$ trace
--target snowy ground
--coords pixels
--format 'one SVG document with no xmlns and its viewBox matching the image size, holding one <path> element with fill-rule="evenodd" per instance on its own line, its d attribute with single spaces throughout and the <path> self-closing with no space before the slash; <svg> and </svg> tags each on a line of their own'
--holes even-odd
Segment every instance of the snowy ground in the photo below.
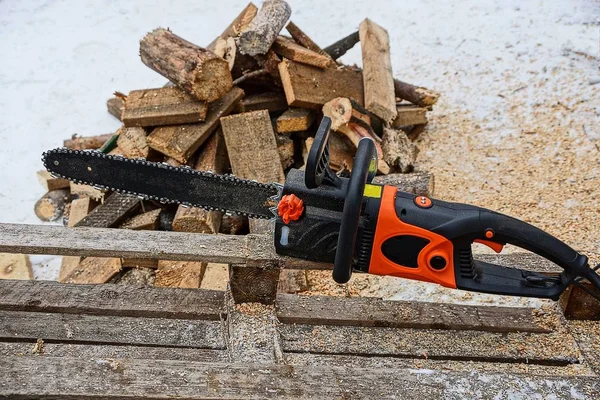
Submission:
<svg viewBox="0 0 600 400">
<path fill-rule="evenodd" d="M 588 0 L 540 1 L 357 1 L 291 1 L 294 22 L 324 46 L 355 30 L 362 18 L 369 17 L 389 30 L 392 49 L 392 63 L 396 77 L 441 91 L 443 96 L 432 114 L 430 126 L 421 139 L 420 167 L 436 173 L 437 195 L 449 200 L 470 202 L 500 210 L 535 223 L 586 251 L 599 253 L 600 201 L 598 151 L 600 132 L 600 90 L 598 66 L 600 2 Z M 105 102 L 112 92 L 159 86 L 166 80 L 143 65 L 138 58 L 138 40 L 148 31 L 158 26 L 169 27 L 180 36 L 198 44 L 209 43 L 248 1 L 86 1 L 0 0 L 0 140 L 0 222 L 38 223 L 32 211 L 33 203 L 43 194 L 34 173 L 41 168 L 40 155 L 46 149 L 57 147 L 71 134 L 90 135 L 116 131 L 120 124 L 105 111 Z M 384 295 L 402 299 L 422 292 L 425 297 L 449 295 L 431 285 L 412 285 L 400 279 L 381 290 Z M 57 261 L 35 269 L 36 279 L 51 279 L 57 276 Z M 359 46 L 343 58 L 347 62 L 360 64 Z"/>
</svg>

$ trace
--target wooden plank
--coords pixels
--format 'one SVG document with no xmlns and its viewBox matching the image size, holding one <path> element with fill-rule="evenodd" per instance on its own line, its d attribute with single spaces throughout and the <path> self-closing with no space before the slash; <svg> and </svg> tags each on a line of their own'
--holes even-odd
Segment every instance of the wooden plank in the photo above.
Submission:
<svg viewBox="0 0 600 400">
<path fill-rule="evenodd" d="M 58 278 L 58 282 L 65 282 L 66 278 L 72 274 L 77 268 L 83 257 L 75 256 L 63 256 L 61 260 L 61 265 Z"/>
<path fill-rule="evenodd" d="M 119 120 L 121 120 L 124 105 L 126 96 L 119 92 L 115 92 L 115 96 L 107 100 L 106 104 L 108 112 L 112 115 Z"/>
<path fill-rule="evenodd" d="M 291 8 L 288 3 L 282 0 L 264 0 L 256 15 L 248 25 L 236 38 L 236 42 L 239 53 L 247 55 L 254 56 L 267 53 L 278 35 L 291 15 Z"/>
<path fill-rule="evenodd" d="M 251 1 L 240 13 L 224 31 L 207 46 L 207 49 L 215 51 L 214 50 L 218 39 L 223 39 L 225 40 L 231 37 L 235 38 L 247 27 L 254 18 L 259 10 Z"/>
<path fill-rule="evenodd" d="M 331 269 L 333 265 L 275 255 L 272 236 L 256 234 L 244 235 L 220 235 L 159 231 L 139 231 L 96 228 L 81 228 L 73 229 L 57 226 L 0 223 L 0 252 L 31 254 L 67 255 L 156 259 L 183 261 L 199 261 L 234 264 L 244 264 L 254 266 L 276 262 L 281 268 L 302 269 Z M 560 273 L 562 269 L 550 261 L 529 253 L 516 253 L 512 254 L 492 255 L 476 254 L 475 259 L 500 265 L 553 275 Z"/>
<path fill-rule="evenodd" d="M 32 312 L 84 314 L 95 315 L 143 317 L 154 318 L 169 318 L 219 320 L 224 312 L 224 296 L 221 292 L 206 290 L 173 289 L 145 287 L 126 287 L 112 284 L 98 285 L 71 285 L 50 281 L 26 281 L 18 282 L 0 281 L 0 310 Z"/>
<path fill-rule="evenodd" d="M 80 197 L 87 197 L 97 201 L 103 202 L 106 193 L 102 190 L 94 188 L 90 185 L 78 184 L 71 181 L 70 184 L 70 191 L 71 195 Z"/>
<path fill-rule="evenodd" d="M 282 365 L 207 363 L 169 360 L 55 358 L 51 357 L 5 357 L 0 365 L 3 378 L 0 384 L 0 396 L 19 398 L 44 398 L 65 399 L 99 397 L 107 399 L 142 398 L 230 399 L 234 398 L 255 399 L 270 397 L 293 399 L 341 398 L 371 399 L 420 398 L 429 399 L 450 398 L 454 399 L 465 398 L 493 399 L 511 396 L 517 398 L 596 398 L 600 388 L 597 377 L 559 376 L 532 376 L 517 374 L 474 372 L 454 372 L 408 368 L 388 369 L 368 368 L 296 366 Z"/>
<path fill-rule="evenodd" d="M 21 280 L 33 280 L 33 273 L 31 267 L 31 263 L 28 255 L 20 254 L 0 253 L 0 279 Z"/>
<path fill-rule="evenodd" d="M 373 183 L 395 186 L 402 191 L 418 195 L 433 196 L 435 187 L 433 174 L 425 172 L 414 172 L 410 173 L 399 173 L 376 176 L 373 181 Z"/>
<path fill-rule="evenodd" d="M 218 127 L 220 122 L 221 117 L 229 114 L 244 95 L 244 90 L 234 87 L 231 91 L 221 98 L 209 105 L 206 121 L 196 124 L 160 127 L 154 129 L 148 137 L 148 143 L 150 147 L 185 164 L 190 156 L 203 144 Z"/>
<path fill-rule="evenodd" d="M 391 125 L 392 128 L 397 129 L 403 127 L 426 124 L 427 122 L 427 108 L 417 106 L 413 105 L 399 105 L 396 107 L 397 115 Z"/>
<path fill-rule="evenodd" d="M 147 230 L 153 230 L 157 229 L 159 216 L 162 210 L 160 208 L 140 214 L 128 219 L 119 226 L 120 229 Z"/>
<path fill-rule="evenodd" d="M 252 112 L 234 115 L 222 118 L 221 122 L 233 174 L 241 178 L 256 180 L 260 182 L 274 182 L 283 183 L 285 179 L 270 118 L 267 110 Z M 240 267 L 233 265 L 230 270 L 230 284 L 232 296 L 236 303 L 253 302 L 272 303 L 275 298 L 279 276 L 279 268 L 273 268 L 272 262 L 255 268 Z M 263 228 L 255 228 L 250 221 L 250 231 L 254 233 L 266 233 Z"/>
<path fill-rule="evenodd" d="M 66 276 L 60 281 L 65 283 L 88 284 L 99 284 L 108 282 L 112 278 L 121 271 L 122 267 L 120 258 L 112 258 L 86 257 L 78 263 L 78 265 Z"/>
<path fill-rule="evenodd" d="M 74 150 L 87 150 L 92 149 L 94 150 L 99 148 L 110 139 L 111 139 L 114 134 L 110 132 L 109 134 L 97 135 L 96 136 L 80 137 L 74 134 L 70 139 L 64 140 L 63 145 L 65 147 Z"/>
<path fill-rule="evenodd" d="M 496 332 L 528 332 L 547 333 L 556 328 L 558 316 L 556 310 L 546 311 L 534 308 L 459 305 L 443 303 L 402 301 L 386 301 L 376 298 L 342 298 L 327 296 L 305 296 L 278 294 L 276 303 L 278 319 L 285 324 L 328 325 L 345 326 L 382 327 L 428 329 L 469 330 Z"/>
<path fill-rule="evenodd" d="M 38 181 L 39 181 L 44 190 L 49 191 L 60 189 L 68 188 L 70 187 L 68 179 L 54 177 L 46 170 L 41 170 L 37 172 Z"/>
<path fill-rule="evenodd" d="M 279 70 L 288 105 L 296 107 L 319 109 L 327 102 L 337 97 L 346 97 L 351 98 L 356 101 L 362 106 L 364 102 L 364 94 L 362 73 L 348 68 L 332 69 L 333 68 L 322 69 L 297 63 L 284 59 L 279 65 Z"/>
<path fill-rule="evenodd" d="M 221 291 L 226 291 L 229 279 L 229 266 L 226 264 L 212 263 L 208 263 L 200 286 L 201 289 Z"/>
<path fill-rule="evenodd" d="M 126 127 L 124 126 L 117 131 L 118 135 L 117 144 L 118 154 L 130 158 L 142 158 L 146 159 L 149 158 L 151 149 L 149 147 L 147 141 L 147 135 L 145 130 L 140 127 Z M 114 155 L 114 150 L 109 153 Z"/>
<path fill-rule="evenodd" d="M 30 341 L 39 338 L 49 341 L 67 343 L 78 343 L 159 346 L 223 349 L 225 345 L 221 332 L 221 326 L 219 321 L 190 320 L 172 319 L 74 314 L 25 312 L 15 311 L 0 311 L 0 338 L 15 341 Z"/>
<path fill-rule="evenodd" d="M 322 49 L 304 32 L 292 21 L 287 24 L 286 29 L 291 35 L 295 42 L 308 49 L 321 55 L 326 57 L 331 60 L 331 56 Z"/>
<path fill-rule="evenodd" d="M 221 123 L 233 174 L 244 179 L 253 179 L 264 183 L 274 182 L 283 183 L 286 179 L 280 163 L 273 160 L 279 160 L 279 155 L 270 118 L 267 111 L 263 110 L 233 115 L 221 118 Z"/>
<path fill-rule="evenodd" d="M 158 262 L 158 268 L 156 272 L 155 286 L 160 287 L 189 288 L 199 288 L 206 268 L 207 264 L 203 262 L 183 261 L 174 261 L 162 260 Z"/>
<path fill-rule="evenodd" d="M 286 58 L 292 61 L 320 68 L 327 68 L 332 62 L 331 58 L 320 54 L 298 44 L 292 40 L 279 35 L 272 46 L 272 50 L 278 55 Z"/>
<path fill-rule="evenodd" d="M 85 344 L 44 343 L 44 357 L 52 357 L 90 359 L 94 358 L 107 359 L 132 359 L 165 360 L 176 360 L 193 361 L 213 363 L 229 361 L 229 353 L 224 350 L 172 347 L 155 347 L 128 345 L 111 345 L 103 344 L 99 345 Z M 0 342 L 0 359 L 13 356 L 24 357 L 38 357 L 38 354 L 32 353 L 33 344 L 25 342 Z"/>
<path fill-rule="evenodd" d="M 200 122 L 204 120 L 206 116 L 208 107 L 206 101 L 199 101 L 192 96 L 186 93 L 178 87 L 161 87 L 163 88 L 136 90 L 131 91 L 126 98 L 122 119 L 125 126 L 130 127 L 141 127 L 171 125 Z"/>
<path fill-rule="evenodd" d="M 471 361 L 514 362 L 553 365 L 567 365 L 581 362 L 582 357 L 572 336 L 563 329 L 548 333 L 524 333 L 512 332 L 506 333 L 460 330 L 432 330 L 337 326 L 295 325 L 280 326 L 283 350 L 287 352 L 306 352 L 322 354 L 343 354 L 380 356 Z"/>
<path fill-rule="evenodd" d="M 174 34 L 167 29 L 159 28 L 147 34 L 140 42 L 140 58 L 150 68 L 164 76 L 198 100 L 212 102 L 220 98 L 230 91 L 233 85 L 228 63 L 211 51 L 197 46 Z"/>
<path fill-rule="evenodd" d="M 278 133 L 285 133 L 300 132 L 309 129 L 313 122 L 316 114 L 311 110 L 299 108 L 290 108 L 277 118 L 276 128 Z"/>
<path fill-rule="evenodd" d="M 360 23 L 359 28 L 359 34 L 361 43 L 363 72 L 364 90 L 365 99 L 364 102 L 366 108 L 379 117 L 386 123 L 391 123 L 397 116 L 393 77 L 393 73 L 391 62 L 389 39 L 387 30 L 367 18 Z"/>
<path fill-rule="evenodd" d="M 274 112 L 283 111 L 288 109 L 286 98 L 284 93 L 278 92 L 264 92 L 262 93 L 254 94 L 247 96 L 241 100 L 236 108 L 236 112 L 241 113 L 262 110 L 267 110 L 270 112 Z"/>
<path fill-rule="evenodd" d="M 137 209 L 141 202 L 141 201 L 137 196 L 127 195 L 115 192 L 110 195 L 102 204 L 92 210 L 89 214 L 74 225 L 76 227 L 94 227 L 105 228 L 114 227 L 121 223 L 124 220 Z"/>
<path fill-rule="evenodd" d="M 122 258 L 121 261 L 123 267 L 141 268 L 145 268 L 158 269 L 158 260 L 154 259 L 146 259 L 126 258 Z"/>
<path fill-rule="evenodd" d="M 86 216 L 88 215 L 93 206 L 93 202 L 90 197 L 83 197 L 72 200 L 67 225 L 69 227 L 73 227 Z M 77 269 L 82 258 L 77 256 L 64 256 L 61 261 L 61 267 L 59 273 L 58 281 L 63 282 Z"/>
</svg>

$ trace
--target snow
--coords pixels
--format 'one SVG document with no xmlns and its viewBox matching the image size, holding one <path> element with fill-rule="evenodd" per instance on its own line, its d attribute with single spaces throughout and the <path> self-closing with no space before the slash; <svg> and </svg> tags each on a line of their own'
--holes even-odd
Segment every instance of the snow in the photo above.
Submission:
<svg viewBox="0 0 600 400">
<path fill-rule="evenodd" d="M 44 150 L 57 147 L 72 134 L 91 135 L 114 132 L 120 125 L 106 110 L 105 102 L 115 90 L 126 92 L 135 89 L 161 86 L 166 80 L 143 65 L 138 58 L 138 42 L 146 32 L 158 26 L 169 27 L 177 34 L 197 44 L 208 44 L 249 1 L 200 1 L 196 0 L 152 1 L 0 0 L 0 111 L 0 222 L 39 223 L 32 211 L 34 202 L 44 193 L 34 173 L 41 168 L 40 156 Z M 512 125 L 506 114 L 504 97 L 517 93 L 524 98 L 521 111 L 533 121 L 539 100 L 535 89 L 526 85 L 531 74 L 543 74 L 547 79 L 548 90 L 557 91 L 574 76 L 587 83 L 575 101 L 598 99 L 598 51 L 599 37 L 598 18 L 600 7 L 598 1 L 582 0 L 547 1 L 437 0 L 414 1 L 350 0 L 338 1 L 291 1 L 292 20 L 324 47 L 356 29 L 363 18 L 368 17 L 387 28 L 390 34 L 393 67 L 396 77 L 442 91 L 443 103 L 434 113 L 454 115 L 466 111 L 489 132 L 482 147 L 511 146 L 505 139 L 518 134 L 523 127 Z M 592 139 L 600 138 L 600 103 L 578 116 L 586 119 L 586 133 Z M 36 258 L 44 266 L 35 268 L 36 279 L 55 279 L 58 269 L 55 257 Z M 356 46 L 342 60 L 360 65 L 360 46 Z M 422 290 L 409 291 L 404 280 L 402 286 L 409 297 Z M 424 154 L 436 155 L 435 149 L 424 148 Z M 510 87 L 504 86 L 507 78 L 516 83 Z M 450 154 L 451 161 L 464 155 Z M 565 107 L 575 106 L 565 99 Z M 420 295 L 433 295 L 428 289 Z"/>
</svg>

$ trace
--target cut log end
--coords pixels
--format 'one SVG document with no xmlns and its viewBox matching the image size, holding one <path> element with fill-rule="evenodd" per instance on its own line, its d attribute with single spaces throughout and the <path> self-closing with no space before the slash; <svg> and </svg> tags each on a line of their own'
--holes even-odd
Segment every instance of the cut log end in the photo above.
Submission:
<svg viewBox="0 0 600 400">
<path fill-rule="evenodd" d="M 199 99 L 209 101 L 213 101 L 225 95 L 233 87 L 233 80 L 229 68 L 229 64 L 226 60 L 219 58 L 215 58 L 205 62 L 195 70 L 195 78 L 191 86 L 191 91 L 194 96 Z"/>
<path fill-rule="evenodd" d="M 34 212 L 39 219 L 43 221 L 54 221 L 61 217 L 64 211 L 69 195 L 69 189 L 59 189 L 57 190 L 53 190 L 48 192 L 37 201 L 34 207 Z"/>
</svg>

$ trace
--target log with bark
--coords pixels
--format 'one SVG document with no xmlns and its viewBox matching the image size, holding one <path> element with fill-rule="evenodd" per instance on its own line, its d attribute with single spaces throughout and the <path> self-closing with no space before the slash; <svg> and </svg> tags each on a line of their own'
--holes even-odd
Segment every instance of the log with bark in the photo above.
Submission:
<svg viewBox="0 0 600 400">
<path fill-rule="evenodd" d="M 264 0 L 260 9 L 247 27 L 241 32 L 236 41 L 240 53 L 253 56 L 267 53 L 291 15 L 291 8 L 288 3 L 282 0 Z"/>
<path fill-rule="evenodd" d="M 54 221 L 61 217 L 64 211 L 70 196 L 70 192 L 69 189 L 55 189 L 57 190 L 52 190 L 43 195 L 34 205 L 34 211 L 37 217 L 43 221 Z"/>
<path fill-rule="evenodd" d="M 156 71 L 199 100 L 211 102 L 217 100 L 231 90 L 232 84 L 232 79 L 228 63 L 211 51 L 195 45 L 185 40 L 166 29 L 158 28 L 146 35 L 140 42 L 140 58 L 150 68 Z"/>
</svg>

